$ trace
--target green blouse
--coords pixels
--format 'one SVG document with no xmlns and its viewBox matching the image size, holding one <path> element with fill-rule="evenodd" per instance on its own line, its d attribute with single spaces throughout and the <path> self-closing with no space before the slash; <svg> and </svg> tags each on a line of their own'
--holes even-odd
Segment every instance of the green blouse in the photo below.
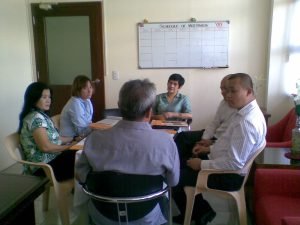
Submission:
<svg viewBox="0 0 300 225">
<path fill-rule="evenodd" d="M 37 145 L 33 137 L 34 130 L 41 127 L 46 128 L 47 134 L 50 142 L 54 144 L 60 145 L 61 141 L 59 137 L 59 134 L 56 129 L 50 117 L 44 113 L 39 111 L 31 111 L 23 120 L 23 125 L 21 131 L 20 138 L 20 142 L 23 149 L 25 159 L 32 162 L 42 162 L 47 163 L 57 157 L 61 153 L 46 153 L 40 150 Z M 38 167 L 32 167 L 24 166 L 24 173 L 33 173 Z"/>
<path fill-rule="evenodd" d="M 157 94 L 155 104 L 153 108 L 153 111 L 154 115 L 159 115 L 164 113 L 165 112 L 170 112 L 187 113 L 191 113 L 191 104 L 189 99 L 188 96 L 178 93 L 177 94 L 174 99 L 171 103 L 169 103 L 167 97 L 167 93 L 163 93 L 158 95 Z"/>
</svg>

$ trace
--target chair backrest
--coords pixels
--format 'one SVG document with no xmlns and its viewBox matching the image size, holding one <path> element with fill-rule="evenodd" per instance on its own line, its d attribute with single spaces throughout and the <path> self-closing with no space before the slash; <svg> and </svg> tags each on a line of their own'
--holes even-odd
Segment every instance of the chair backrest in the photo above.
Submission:
<svg viewBox="0 0 300 225">
<path fill-rule="evenodd" d="M 26 161 L 22 149 L 21 150 L 20 139 L 19 134 L 16 132 L 9 135 L 4 139 L 4 143 L 7 150 L 12 158 L 16 161 L 25 165 L 29 166 L 38 167 L 42 168 L 49 179 L 50 179 L 51 183 L 55 181 L 56 183 L 56 180 L 52 169 L 51 166 L 45 163 L 39 162 L 34 162 Z"/>
<path fill-rule="evenodd" d="M 60 127 L 60 116 L 62 115 L 59 114 L 57 114 L 51 117 L 51 118 L 54 124 L 55 128 L 57 128 L 59 131 Z"/>
<path fill-rule="evenodd" d="M 168 189 L 163 187 L 163 177 L 160 175 L 156 176 L 152 175 L 145 175 L 127 174 L 111 171 L 103 171 L 101 172 L 92 172 L 87 176 L 86 184 L 82 186 L 86 193 L 92 197 L 92 202 L 101 214 L 110 219 L 115 221 L 128 221 L 136 220 L 141 218 L 148 214 L 160 201 L 159 197 L 168 191 Z M 126 220 L 122 220 L 121 214 Z"/>
<path fill-rule="evenodd" d="M 10 155 L 15 161 L 20 162 L 24 159 L 24 156 L 22 151 L 21 151 L 19 135 L 17 132 L 16 132 L 9 135 L 5 138 L 4 143 Z"/>
<path fill-rule="evenodd" d="M 257 150 L 255 154 L 251 157 L 245 165 L 243 169 L 241 170 L 244 171 L 246 173 L 245 176 L 243 183 L 243 187 L 244 186 L 247 180 L 250 173 L 250 171 L 254 161 L 259 154 L 263 151 L 266 145 L 266 141 L 265 141 L 262 146 L 258 149 Z"/>
<path fill-rule="evenodd" d="M 283 134 L 282 138 L 282 141 L 287 141 L 292 139 L 292 129 L 294 129 L 296 125 L 296 117 L 297 117 L 296 115 L 295 108 L 292 108 L 285 117 L 286 117 L 286 127 L 285 125 Z"/>
</svg>

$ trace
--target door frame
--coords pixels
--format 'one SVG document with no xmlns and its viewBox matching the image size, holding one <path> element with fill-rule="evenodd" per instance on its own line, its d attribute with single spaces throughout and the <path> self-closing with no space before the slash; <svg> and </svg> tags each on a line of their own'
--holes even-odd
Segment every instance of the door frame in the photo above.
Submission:
<svg viewBox="0 0 300 225">
<path fill-rule="evenodd" d="M 100 82 L 95 82 L 94 84 L 95 92 L 91 100 L 94 107 L 93 121 L 99 121 L 102 117 L 102 113 L 105 107 L 104 75 L 104 58 L 103 35 L 102 8 L 102 2 L 70 2 L 66 3 L 48 3 L 52 9 L 48 10 L 39 9 L 40 3 L 31 3 L 31 11 L 33 19 L 33 29 L 34 45 L 35 61 L 37 80 L 38 81 L 44 82 L 49 84 L 47 53 L 45 37 L 45 30 L 44 17 L 67 16 L 88 16 L 89 18 L 90 41 L 91 65 L 91 76 L 92 80 L 100 79 Z M 59 95 L 60 91 L 70 91 L 70 85 L 54 85 L 50 87 L 54 88 L 53 97 L 56 102 L 60 102 L 57 104 L 62 108 L 68 99 L 61 99 Z M 60 113 L 60 111 L 55 110 L 50 112 L 54 114 Z"/>
</svg>

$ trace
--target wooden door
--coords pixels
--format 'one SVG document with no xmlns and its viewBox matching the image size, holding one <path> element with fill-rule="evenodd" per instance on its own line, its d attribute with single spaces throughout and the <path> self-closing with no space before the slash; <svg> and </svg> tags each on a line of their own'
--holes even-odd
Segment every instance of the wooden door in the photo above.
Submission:
<svg viewBox="0 0 300 225">
<path fill-rule="evenodd" d="M 49 84 L 53 91 L 53 100 L 51 108 L 51 116 L 60 113 L 63 107 L 71 95 L 71 85 L 75 76 L 82 74 L 87 75 L 93 81 L 94 91 L 92 101 L 94 108 L 93 122 L 101 119 L 102 112 L 105 107 L 104 84 L 104 68 L 103 64 L 104 60 L 103 45 L 102 12 L 102 2 L 83 2 L 81 3 L 55 3 L 31 4 L 34 38 L 35 57 L 36 63 L 37 80 Z"/>
</svg>

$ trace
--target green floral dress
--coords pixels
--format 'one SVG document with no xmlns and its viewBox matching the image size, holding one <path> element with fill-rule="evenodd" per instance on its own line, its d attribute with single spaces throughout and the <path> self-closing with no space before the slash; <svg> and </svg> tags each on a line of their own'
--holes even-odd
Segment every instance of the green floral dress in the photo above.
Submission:
<svg viewBox="0 0 300 225">
<path fill-rule="evenodd" d="M 49 116 L 44 113 L 40 111 L 31 111 L 23 120 L 23 125 L 21 131 L 20 138 L 20 142 L 23 149 L 25 160 L 33 162 L 42 162 L 47 163 L 57 157 L 61 153 L 46 153 L 41 151 L 38 147 L 33 137 L 34 130 L 41 127 L 46 128 L 47 134 L 50 141 L 54 144 L 60 145 L 61 141 L 59 137 L 59 134 L 54 126 L 52 121 Z M 37 170 L 37 167 L 24 166 L 24 173 L 31 174 Z"/>
</svg>

